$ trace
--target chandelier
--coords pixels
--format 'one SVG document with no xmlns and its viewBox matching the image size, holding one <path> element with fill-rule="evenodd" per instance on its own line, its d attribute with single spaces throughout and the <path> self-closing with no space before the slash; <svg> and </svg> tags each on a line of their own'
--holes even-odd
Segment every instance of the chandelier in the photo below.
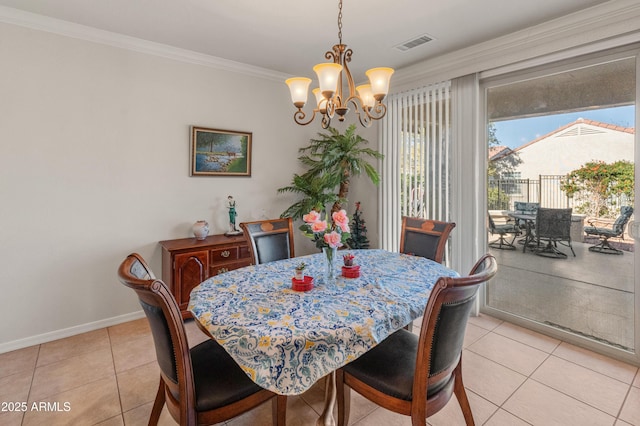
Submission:
<svg viewBox="0 0 640 426">
<path fill-rule="evenodd" d="M 288 78 L 285 82 L 290 89 L 292 101 L 297 110 L 294 114 L 294 121 L 300 125 L 307 125 L 313 121 L 317 113 L 321 113 L 322 119 L 321 124 L 324 129 L 328 128 L 333 117 L 337 114 L 338 120 L 342 122 L 349 111 L 349 104 L 353 107 L 361 125 L 368 128 L 374 120 L 380 120 L 386 113 L 386 107 L 382 102 L 388 92 L 390 79 L 394 71 L 392 68 L 382 67 L 370 69 L 365 73 L 369 80 L 369 84 L 360 85 L 356 87 L 348 67 L 353 52 L 342 41 L 342 0 L 339 0 L 338 27 L 338 35 L 339 43 L 333 46 L 331 51 L 325 52 L 325 58 L 334 62 L 318 64 L 312 68 L 317 74 L 320 86 L 311 91 L 315 96 L 317 105 L 309 119 L 305 121 L 307 115 L 303 110 L 308 98 L 308 89 L 312 80 L 305 77 Z M 345 77 L 348 89 L 348 98 L 343 96 L 343 76 Z"/>
</svg>

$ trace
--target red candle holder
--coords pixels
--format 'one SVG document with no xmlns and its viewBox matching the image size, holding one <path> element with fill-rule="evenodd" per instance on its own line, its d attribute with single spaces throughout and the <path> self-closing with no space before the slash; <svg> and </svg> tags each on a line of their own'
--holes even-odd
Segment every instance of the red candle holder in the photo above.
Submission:
<svg viewBox="0 0 640 426">
<path fill-rule="evenodd" d="M 353 265 L 351 266 L 343 266 L 342 269 L 342 276 L 348 278 L 358 278 L 360 275 L 360 266 L 358 265 Z"/>
<path fill-rule="evenodd" d="M 314 285 L 314 281 L 313 277 L 309 276 L 303 276 L 305 277 L 301 280 L 297 280 L 294 276 L 294 278 L 292 278 L 292 289 L 295 291 L 307 291 L 312 290 Z"/>
</svg>

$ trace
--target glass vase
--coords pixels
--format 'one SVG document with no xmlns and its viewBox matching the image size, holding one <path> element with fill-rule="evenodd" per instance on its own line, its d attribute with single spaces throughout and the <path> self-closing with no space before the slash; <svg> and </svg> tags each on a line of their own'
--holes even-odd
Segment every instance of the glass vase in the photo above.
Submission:
<svg viewBox="0 0 640 426">
<path fill-rule="evenodd" d="M 336 264 L 337 248 L 323 247 L 323 251 L 325 260 L 324 275 L 324 281 L 326 285 L 335 284 L 336 278 Z"/>
</svg>

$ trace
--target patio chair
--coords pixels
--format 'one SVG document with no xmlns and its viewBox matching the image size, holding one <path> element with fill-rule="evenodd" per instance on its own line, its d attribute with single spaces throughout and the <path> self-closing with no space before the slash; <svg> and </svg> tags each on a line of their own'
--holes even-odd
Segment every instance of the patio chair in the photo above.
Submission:
<svg viewBox="0 0 640 426">
<path fill-rule="evenodd" d="M 623 238 L 625 228 L 633 212 L 633 208 L 629 206 L 623 206 L 620 210 L 620 214 L 610 228 L 595 225 L 600 222 L 596 219 L 588 220 L 588 223 L 592 226 L 585 227 L 584 232 L 588 235 L 596 236 L 601 238 L 601 242 L 588 248 L 588 250 L 597 253 L 621 255 L 624 251 L 612 247 L 609 242 L 609 238 Z"/>
<path fill-rule="evenodd" d="M 537 211 L 540 207 L 540 203 L 534 202 L 523 202 L 516 201 L 514 204 L 514 212 L 517 213 L 535 216 L 537 213 Z M 530 228 L 534 225 L 532 223 L 528 223 L 528 224 L 524 221 L 516 219 L 516 224 L 522 229 L 526 229 L 528 225 Z"/>
<path fill-rule="evenodd" d="M 490 213 L 488 214 L 489 228 L 490 235 L 498 235 L 499 238 L 489 243 L 489 247 L 504 250 L 515 250 L 516 246 L 513 244 L 517 236 L 521 233 L 519 228 L 516 223 L 509 221 L 504 224 L 496 225 Z M 505 236 L 512 234 L 513 236 L 509 242 L 505 237 Z"/>
<path fill-rule="evenodd" d="M 567 258 L 566 254 L 557 249 L 557 243 L 564 244 L 570 248 L 574 257 L 576 256 L 571 243 L 571 220 L 572 208 L 565 209 L 539 208 L 536 217 L 536 242 L 538 247 L 534 254 L 546 257 L 561 258 Z M 546 246 L 541 246 L 541 242 L 547 241 Z"/>
</svg>

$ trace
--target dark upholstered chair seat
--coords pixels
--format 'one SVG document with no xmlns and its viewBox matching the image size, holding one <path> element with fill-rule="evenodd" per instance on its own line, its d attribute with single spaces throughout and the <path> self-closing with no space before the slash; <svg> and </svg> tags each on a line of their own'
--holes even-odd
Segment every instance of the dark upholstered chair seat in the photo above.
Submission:
<svg viewBox="0 0 640 426">
<path fill-rule="evenodd" d="M 382 342 L 359 358 L 343 367 L 344 371 L 349 373 L 363 382 L 391 396 L 405 400 L 411 400 L 418 342 L 418 336 L 402 328 L 389 336 Z"/>
<path fill-rule="evenodd" d="M 378 345 L 359 358 L 343 367 L 344 371 L 370 386 L 390 396 L 408 401 L 412 400 L 412 390 L 419 339 L 417 335 L 402 328 L 391 335 Z M 441 390 L 451 376 L 429 387 L 427 393 L 428 397 Z"/>
<path fill-rule="evenodd" d="M 207 411 L 219 408 L 241 400 L 263 389 L 253 382 L 224 349 L 214 340 L 210 339 L 192 348 L 191 352 L 192 364 L 196 393 L 196 411 Z"/>
</svg>

